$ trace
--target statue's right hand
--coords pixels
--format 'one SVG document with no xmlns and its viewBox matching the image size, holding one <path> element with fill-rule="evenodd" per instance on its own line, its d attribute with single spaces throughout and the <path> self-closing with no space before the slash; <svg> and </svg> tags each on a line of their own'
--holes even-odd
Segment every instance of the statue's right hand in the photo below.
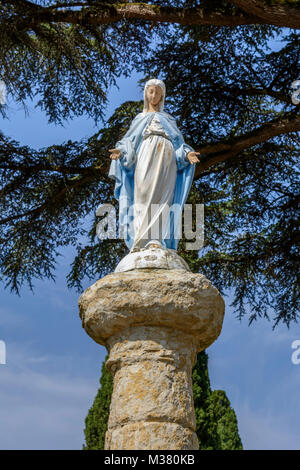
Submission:
<svg viewBox="0 0 300 470">
<path fill-rule="evenodd" d="M 121 151 L 118 149 L 109 149 L 109 152 L 111 152 L 110 157 L 111 159 L 115 159 L 116 160 L 121 157 Z"/>
</svg>

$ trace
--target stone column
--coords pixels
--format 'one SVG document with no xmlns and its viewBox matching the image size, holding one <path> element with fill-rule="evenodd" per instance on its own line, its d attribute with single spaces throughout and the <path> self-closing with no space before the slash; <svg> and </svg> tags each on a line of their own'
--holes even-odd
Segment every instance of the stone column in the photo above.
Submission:
<svg viewBox="0 0 300 470">
<path fill-rule="evenodd" d="M 107 367 L 114 377 L 114 384 L 105 444 L 105 449 L 118 450 L 191 450 L 198 449 L 198 441 L 195 432 L 195 417 L 193 399 L 191 372 L 198 352 L 208 347 L 220 334 L 224 313 L 224 302 L 218 290 L 201 274 L 193 274 L 185 266 L 179 269 L 140 268 L 127 271 L 111 273 L 98 281 L 86 290 L 79 298 L 80 314 L 83 326 L 88 334 L 98 343 L 105 346 L 109 352 Z"/>
</svg>

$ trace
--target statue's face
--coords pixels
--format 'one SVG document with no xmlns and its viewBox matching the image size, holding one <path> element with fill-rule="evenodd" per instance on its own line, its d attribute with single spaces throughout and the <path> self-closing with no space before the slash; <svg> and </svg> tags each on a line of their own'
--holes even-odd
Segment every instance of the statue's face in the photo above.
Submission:
<svg viewBox="0 0 300 470">
<path fill-rule="evenodd" d="M 155 106 L 156 105 L 160 102 L 162 98 L 163 92 L 160 86 L 156 85 L 152 85 L 147 88 L 147 95 L 148 103 L 150 103 Z"/>
</svg>

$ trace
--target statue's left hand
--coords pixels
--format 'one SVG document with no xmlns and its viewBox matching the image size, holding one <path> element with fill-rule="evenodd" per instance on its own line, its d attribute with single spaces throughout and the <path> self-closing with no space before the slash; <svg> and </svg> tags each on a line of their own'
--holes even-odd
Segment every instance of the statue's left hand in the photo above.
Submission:
<svg viewBox="0 0 300 470">
<path fill-rule="evenodd" d="M 193 163 L 199 162 L 199 158 L 198 160 L 197 155 L 200 155 L 200 152 L 196 152 L 192 151 L 187 154 L 187 157 L 190 162 L 190 163 L 195 164 Z"/>
<path fill-rule="evenodd" d="M 109 155 L 111 159 L 116 160 L 121 157 L 121 151 L 119 149 L 113 148 L 115 149 L 109 149 L 110 155 Z"/>
</svg>

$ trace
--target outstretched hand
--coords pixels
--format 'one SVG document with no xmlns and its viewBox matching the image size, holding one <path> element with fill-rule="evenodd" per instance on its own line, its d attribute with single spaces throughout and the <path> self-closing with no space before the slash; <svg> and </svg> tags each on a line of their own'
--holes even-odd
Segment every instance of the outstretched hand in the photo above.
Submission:
<svg viewBox="0 0 300 470">
<path fill-rule="evenodd" d="M 199 162 L 199 158 L 198 160 L 197 155 L 200 155 L 200 152 L 199 152 L 192 151 L 187 154 L 187 157 L 190 162 L 190 163 L 195 164 L 193 163 Z"/>
<path fill-rule="evenodd" d="M 110 152 L 112 153 L 109 155 L 111 159 L 113 159 L 117 160 L 121 155 L 121 151 L 118 149 L 109 149 L 109 153 Z"/>
</svg>

